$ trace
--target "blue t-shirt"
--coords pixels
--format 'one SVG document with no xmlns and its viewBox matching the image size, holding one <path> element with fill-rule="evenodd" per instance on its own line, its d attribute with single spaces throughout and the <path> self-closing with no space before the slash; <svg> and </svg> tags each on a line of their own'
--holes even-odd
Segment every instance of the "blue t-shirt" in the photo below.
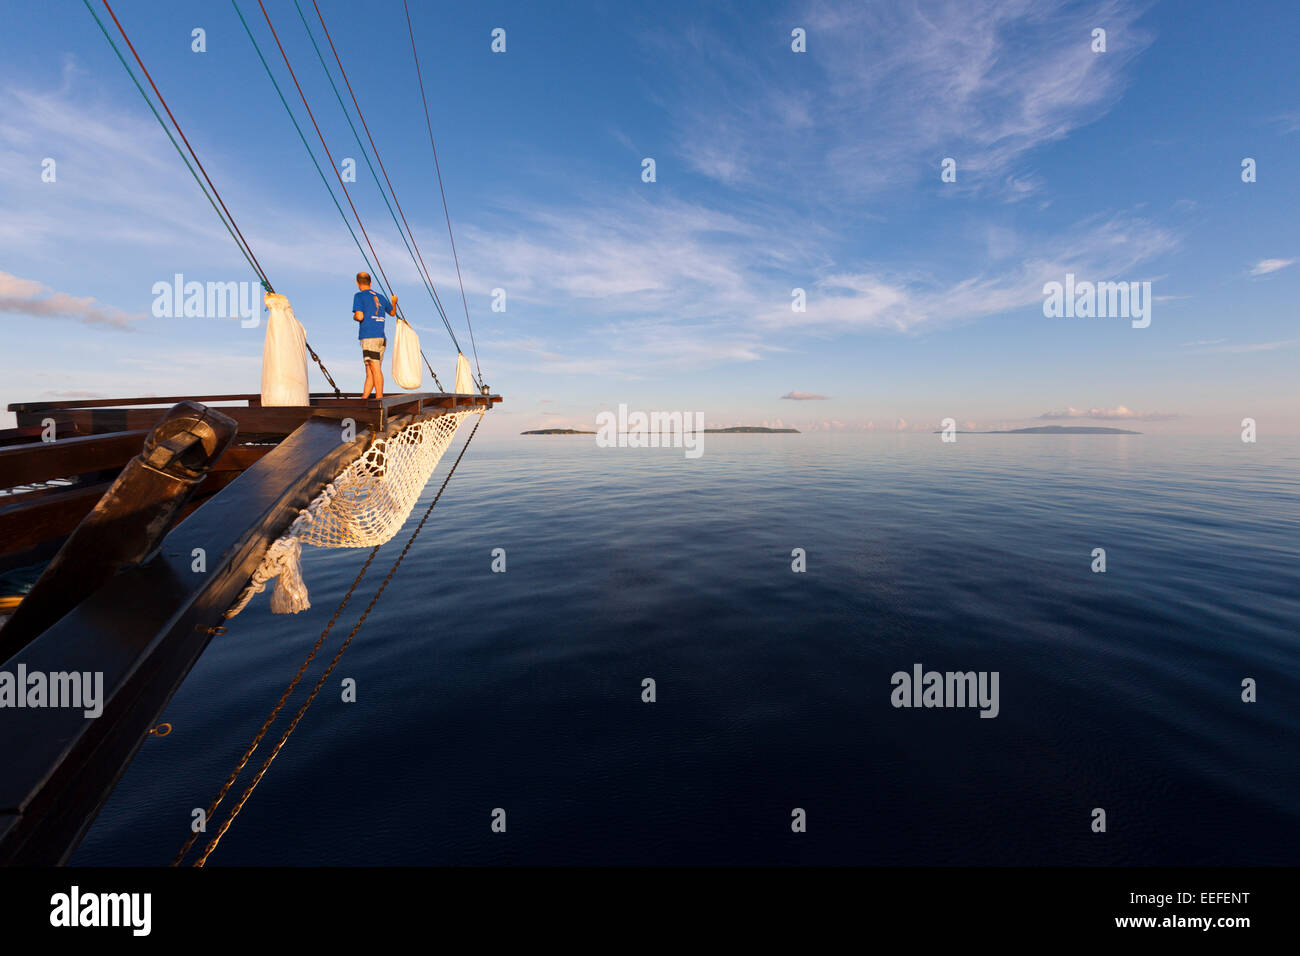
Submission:
<svg viewBox="0 0 1300 956">
<path fill-rule="evenodd" d="M 385 338 L 384 318 L 391 308 L 391 303 L 383 293 L 368 291 L 359 291 L 354 295 L 353 312 L 361 312 L 364 318 L 359 324 L 358 339 L 377 338 Z"/>
</svg>

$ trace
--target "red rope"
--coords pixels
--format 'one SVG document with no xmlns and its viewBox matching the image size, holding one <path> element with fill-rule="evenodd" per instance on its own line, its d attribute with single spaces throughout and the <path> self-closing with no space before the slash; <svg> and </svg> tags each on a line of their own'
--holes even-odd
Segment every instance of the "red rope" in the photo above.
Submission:
<svg viewBox="0 0 1300 956">
<path fill-rule="evenodd" d="M 268 290 L 273 292 L 268 278 L 252 251 L 250 246 L 242 234 L 216 188 L 157 87 L 107 0 L 103 0 L 105 7 L 160 102 L 212 191 L 243 245 Z"/>
<path fill-rule="evenodd" d="M 352 89 L 347 75 L 316 1 L 312 0 L 313 5 L 346 86 L 365 130 L 374 155 L 377 160 L 402 221 L 413 246 L 438 307 L 445 313 L 433 283 L 430 272 L 425 264 L 417 243 L 394 190 L 358 102 Z"/>
<path fill-rule="evenodd" d="M 372 254 L 376 266 L 384 283 L 391 293 L 392 287 L 388 280 L 378 256 L 347 190 L 338 168 L 330 152 L 285 52 L 262 1 L 257 0 L 284 61 L 320 141 L 334 171 L 359 227 Z"/>
<path fill-rule="evenodd" d="M 478 369 L 480 384 L 482 380 L 482 373 L 478 361 L 477 351 L 469 315 L 467 303 L 451 226 L 448 207 L 431 126 L 431 122 L 413 33 L 407 0 L 403 0 L 404 7 L 417 75 L 436 171 L 454 260 L 472 346 L 475 357 L 475 364 Z"/>
</svg>

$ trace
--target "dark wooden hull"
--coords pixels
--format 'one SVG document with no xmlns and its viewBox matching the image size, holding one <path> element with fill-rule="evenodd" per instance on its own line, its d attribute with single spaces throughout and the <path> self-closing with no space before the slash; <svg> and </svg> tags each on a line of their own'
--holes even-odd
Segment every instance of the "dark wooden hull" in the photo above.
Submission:
<svg viewBox="0 0 1300 956">
<path fill-rule="evenodd" d="M 157 554 L 143 564 L 120 571 L 0 667 L 13 674 L 20 663 L 30 672 L 103 672 L 103 714 L 89 719 L 77 708 L 3 709 L 0 713 L 0 768 L 0 865 L 47 865 L 65 862 L 208 642 L 272 542 L 321 489 L 364 450 L 374 435 L 391 433 L 409 422 L 463 408 L 496 404 L 498 396 L 431 393 L 366 402 L 322 398 L 303 408 L 220 407 L 220 411 L 254 432 L 277 442 L 252 452 L 248 446 L 232 445 L 238 465 L 167 534 Z M 46 416 L 79 430 L 122 427 L 134 431 L 152 427 L 167 410 L 57 404 L 17 407 L 20 428 L 30 428 Z M 95 454 L 116 455 L 134 439 L 96 446 Z M 356 420 L 356 438 L 342 441 L 341 418 Z M 207 570 L 198 574 L 192 569 L 196 547 L 204 549 Z M 32 475 L 31 466 L 10 463 L 10 475 Z M 104 458 L 92 458 L 97 476 Z"/>
<path fill-rule="evenodd" d="M 195 493 L 185 514 L 192 512 L 311 417 L 352 418 L 358 431 L 384 432 L 392 419 L 501 402 L 500 396 L 440 393 L 409 393 L 364 401 L 313 394 L 311 406 L 263 407 L 258 395 L 114 399 L 12 404 L 8 409 L 17 415 L 18 428 L 0 430 L 0 490 L 56 479 L 69 480 L 72 484 L 28 490 L 0 498 L 0 572 L 48 560 L 97 503 L 122 467 L 139 452 L 144 437 L 175 403 L 188 399 L 213 407 L 238 422 L 237 444 L 228 450 Z M 52 419 L 58 441 L 41 442 L 42 428 Z"/>
</svg>

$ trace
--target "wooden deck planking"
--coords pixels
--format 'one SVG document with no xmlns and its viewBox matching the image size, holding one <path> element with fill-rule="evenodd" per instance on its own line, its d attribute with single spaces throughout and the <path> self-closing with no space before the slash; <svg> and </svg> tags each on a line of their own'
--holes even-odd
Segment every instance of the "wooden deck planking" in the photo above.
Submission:
<svg viewBox="0 0 1300 956">
<path fill-rule="evenodd" d="M 352 417 L 360 427 L 384 429 L 391 414 L 428 408 L 450 409 L 477 406 L 488 406 L 501 402 L 501 396 L 492 395 L 441 393 L 408 393 L 367 400 L 326 398 L 314 399 L 311 406 L 212 406 L 237 421 L 241 435 L 288 435 L 314 415 L 339 419 Z M 21 427 L 39 426 L 44 419 L 53 419 L 60 430 L 67 428 L 86 434 L 100 434 L 130 430 L 148 430 L 153 428 L 167 412 L 167 408 L 124 407 L 122 399 L 112 408 L 103 400 L 96 405 L 84 407 L 35 408 L 19 404 L 11 405 Z"/>
<path fill-rule="evenodd" d="M 82 436 L 18 446 L 0 447 L 0 489 L 113 469 L 119 469 L 140 452 L 148 432 L 142 429 L 99 436 Z"/>
<path fill-rule="evenodd" d="M 0 554 L 9 554 L 33 548 L 45 540 L 69 534 L 92 509 L 112 483 L 109 481 L 86 485 L 75 485 L 63 490 L 44 492 L 36 496 L 23 495 L 7 496 L 0 500 L 14 503 L 0 505 Z"/>
</svg>

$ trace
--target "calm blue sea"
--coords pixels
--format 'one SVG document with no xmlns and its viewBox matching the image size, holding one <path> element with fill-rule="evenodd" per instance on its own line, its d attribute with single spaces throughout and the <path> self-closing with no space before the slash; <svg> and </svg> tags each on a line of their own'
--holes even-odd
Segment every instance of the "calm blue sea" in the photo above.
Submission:
<svg viewBox="0 0 1300 956">
<path fill-rule="evenodd" d="M 1246 446 L 1233 431 L 1221 437 L 963 435 L 951 446 L 928 434 L 708 435 L 697 461 L 674 449 L 600 449 L 587 437 L 477 437 L 397 578 L 208 864 L 1300 864 L 1300 440 L 1274 439 Z M 271 616 L 264 594 L 211 645 L 164 715 L 176 731 L 146 742 L 74 858 L 76 864 L 168 864 L 189 833 L 192 809 L 208 804 L 317 636 L 362 562 L 364 551 L 311 551 L 304 564 L 315 607 L 299 616 Z M 999 672 L 999 716 L 988 720 L 975 709 L 891 707 L 891 674 L 923 669 Z M 413 528 L 415 520 L 380 555 L 307 683 L 335 651 Z M 357 702 L 341 702 L 342 678 L 356 680 Z M 505 548 L 507 572 L 491 572 L 492 549 Z M 792 549 L 806 549 L 807 572 L 792 572 Z M 1105 548 L 1107 572 L 1091 571 L 1093 549 Z M 1242 702 L 1243 679 L 1257 682 L 1257 703 Z M 806 811 L 806 833 L 791 832 L 793 809 Z M 1106 833 L 1092 832 L 1093 808 L 1105 809 Z M 656 681 L 656 703 L 642 702 L 643 678 Z M 505 810 L 506 833 L 491 832 L 493 809 Z"/>
</svg>

